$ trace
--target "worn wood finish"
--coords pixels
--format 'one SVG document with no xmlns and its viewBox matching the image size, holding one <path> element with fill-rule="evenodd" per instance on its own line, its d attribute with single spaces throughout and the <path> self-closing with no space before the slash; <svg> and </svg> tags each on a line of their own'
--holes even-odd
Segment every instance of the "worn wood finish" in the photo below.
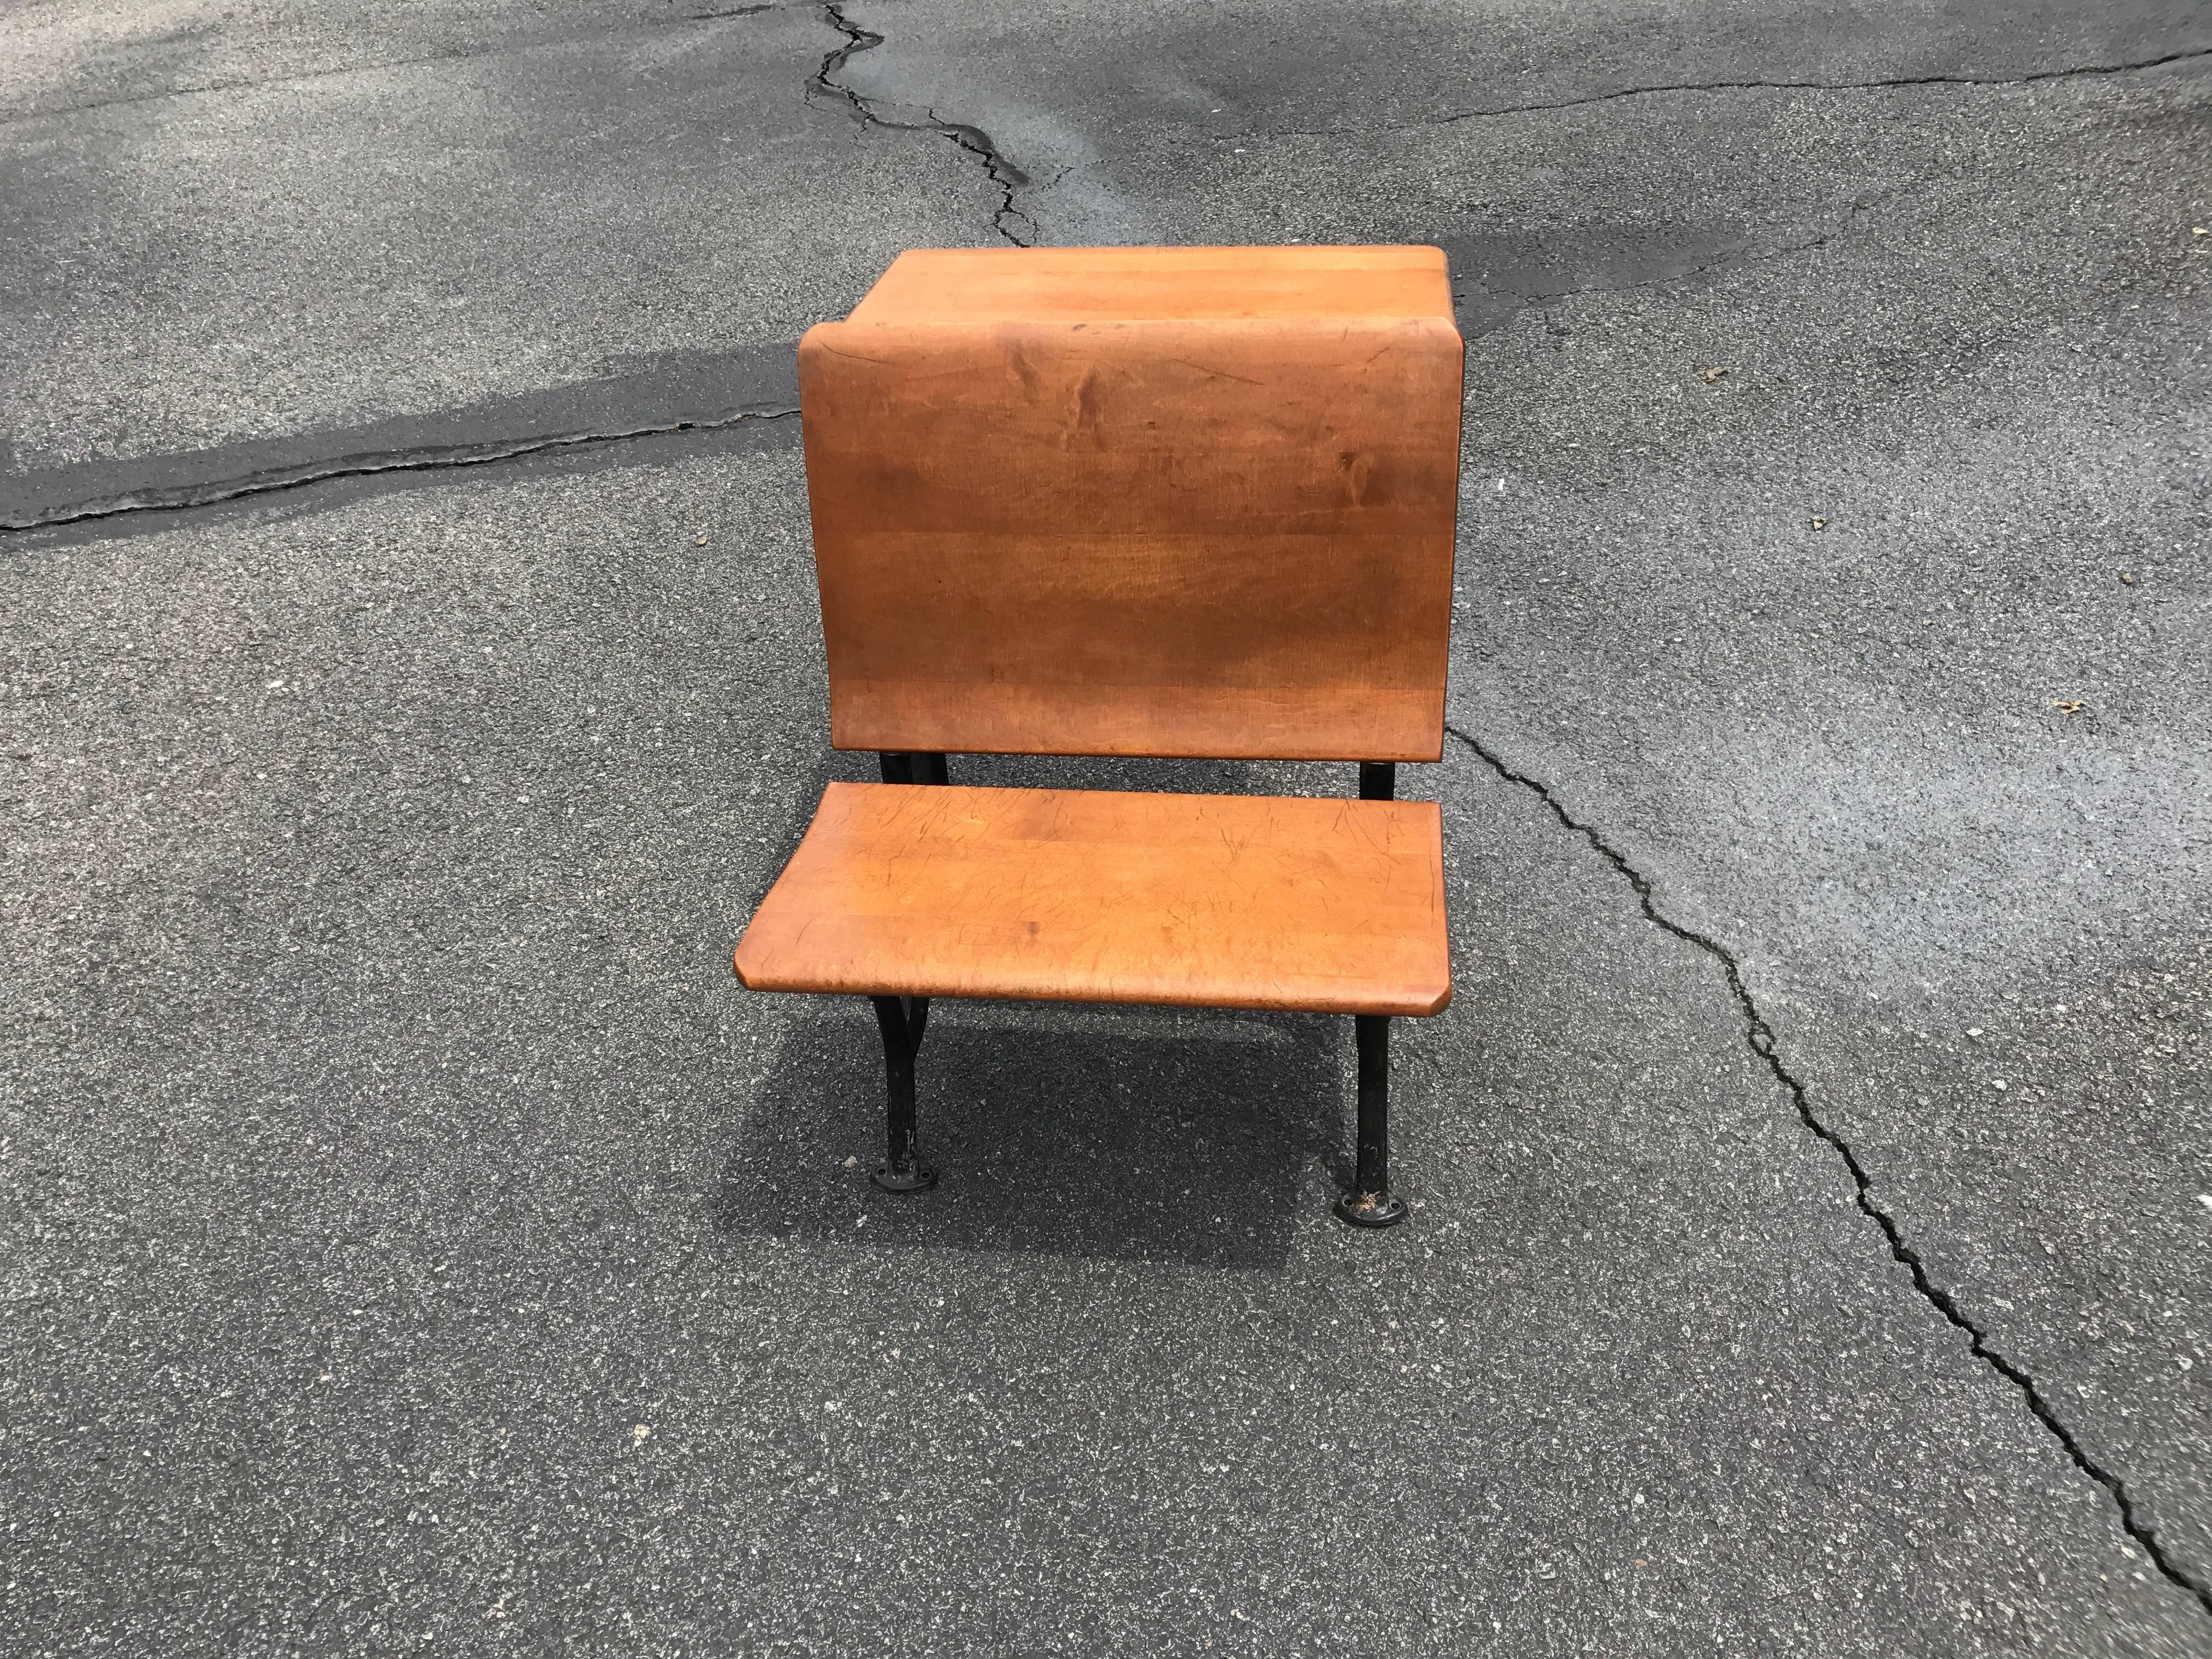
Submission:
<svg viewBox="0 0 2212 1659">
<path fill-rule="evenodd" d="M 1450 1000 L 1438 809 L 1433 803 L 832 783 L 791 862 L 756 915 L 734 955 L 738 977 L 751 989 L 1158 1004 L 1395 1015 L 1433 1015 Z"/>
<path fill-rule="evenodd" d="M 1297 320 L 1452 317 L 1447 267 L 1440 250 L 1427 246 L 1305 246 L 1151 247 L 915 250 L 901 254 L 848 317 L 854 323 L 975 322 L 980 319 L 1074 323 L 1200 319 Z"/>
<path fill-rule="evenodd" d="M 898 750 L 1395 760 L 1440 757 L 1457 474 L 1462 353 L 1440 252 L 1421 248 L 975 250 L 903 254 L 848 320 L 810 330 L 799 352 L 804 429 L 836 746 Z"/>
</svg>

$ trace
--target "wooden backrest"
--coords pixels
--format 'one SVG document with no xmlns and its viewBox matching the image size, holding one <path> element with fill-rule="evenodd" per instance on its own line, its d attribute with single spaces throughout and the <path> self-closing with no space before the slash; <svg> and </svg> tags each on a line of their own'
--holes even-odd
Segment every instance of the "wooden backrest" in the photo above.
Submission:
<svg viewBox="0 0 2212 1659">
<path fill-rule="evenodd" d="M 1458 465 L 1462 355 L 1441 252 L 1411 246 L 929 251 L 904 253 L 845 321 L 815 326 L 799 348 L 802 418 L 836 747 L 986 752 L 1433 761 L 1441 753 Z"/>
</svg>

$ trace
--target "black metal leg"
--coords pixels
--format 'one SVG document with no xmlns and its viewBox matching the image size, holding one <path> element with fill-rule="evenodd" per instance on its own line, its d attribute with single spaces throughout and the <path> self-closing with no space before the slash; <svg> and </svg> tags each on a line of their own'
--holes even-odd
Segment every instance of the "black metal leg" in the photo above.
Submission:
<svg viewBox="0 0 2212 1659">
<path fill-rule="evenodd" d="M 890 1192 L 921 1191 L 935 1184 L 936 1172 L 917 1155 L 915 1122 L 915 1057 L 927 1026 L 929 1000 L 921 997 L 874 996 L 873 1002 L 885 1049 L 888 1154 L 885 1164 L 872 1175 L 875 1184 Z M 946 755 L 932 751 L 878 751 L 881 779 L 887 784 L 945 785 L 950 781 Z"/>
<path fill-rule="evenodd" d="M 1358 1061 L 1358 1115 L 1356 1171 L 1352 1191 L 1338 1198 L 1334 1211 L 1342 1220 L 1361 1227 L 1379 1228 L 1393 1225 L 1405 1218 L 1408 1209 L 1389 1188 L 1389 1016 L 1355 1015 L 1355 1032 Z"/>
<path fill-rule="evenodd" d="M 884 1045 L 887 1093 L 887 1160 L 871 1177 L 884 1190 L 905 1193 L 923 1190 L 935 1185 L 936 1171 L 917 1154 L 915 1125 L 915 1057 L 927 1018 L 927 999 L 877 996 L 872 998 Z"/>
<path fill-rule="evenodd" d="M 1360 799 L 1370 800 L 1390 800 L 1395 799 L 1395 763 L 1360 763 Z"/>
</svg>

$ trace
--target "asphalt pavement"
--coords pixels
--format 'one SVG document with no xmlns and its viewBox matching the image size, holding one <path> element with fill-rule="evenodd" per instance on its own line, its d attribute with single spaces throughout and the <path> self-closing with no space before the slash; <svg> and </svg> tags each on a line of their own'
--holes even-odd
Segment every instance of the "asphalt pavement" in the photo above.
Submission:
<svg viewBox="0 0 2212 1659">
<path fill-rule="evenodd" d="M 180 2 L 130 12 L 39 3 L 0 16 L 0 915 L 1 1647 L 10 1652 L 2212 1654 L 2212 504 L 2211 7 L 1123 4 L 386 8 Z M 830 748 L 790 353 L 907 246 L 1300 240 L 1443 246 L 1469 349 L 1449 750 L 1401 784 L 1445 809 L 1457 997 L 1437 1020 L 1400 1023 L 1395 1164 L 1410 1224 L 1355 1235 L 1328 1212 L 1349 1158 L 1350 1031 L 1322 1018 L 940 1004 L 922 1054 L 921 1130 L 945 1180 L 919 1200 L 873 1192 L 880 1060 L 863 1010 L 738 989 L 727 952 L 829 780 L 873 769 Z M 953 758 L 954 780 L 1337 793 L 1348 768 Z"/>
</svg>

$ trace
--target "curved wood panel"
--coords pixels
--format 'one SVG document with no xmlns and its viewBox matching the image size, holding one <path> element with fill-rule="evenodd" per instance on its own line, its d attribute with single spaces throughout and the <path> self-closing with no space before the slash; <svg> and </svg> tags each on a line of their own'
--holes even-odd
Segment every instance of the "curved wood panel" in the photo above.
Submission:
<svg viewBox="0 0 2212 1659">
<path fill-rule="evenodd" d="M 738 977 L 756 990 L 1097 1001 L 1420 1016 L 1438 1012 L 1450 999 L 1439 811 L 1434 803 L 831 783 L 797 852 L 756 915 L 734 954 Z"/>
<path fill-rule="evenodd" d="M 803 423 L 837 747 L 896 750 L 1390 760 L 1440 757 L 1458 465 L 1462 356 L 1441 254 L 1431 248 L 976 250 L 904 254 L 847 322 L 817 326 L 799 347 Z"/>
</svg>

